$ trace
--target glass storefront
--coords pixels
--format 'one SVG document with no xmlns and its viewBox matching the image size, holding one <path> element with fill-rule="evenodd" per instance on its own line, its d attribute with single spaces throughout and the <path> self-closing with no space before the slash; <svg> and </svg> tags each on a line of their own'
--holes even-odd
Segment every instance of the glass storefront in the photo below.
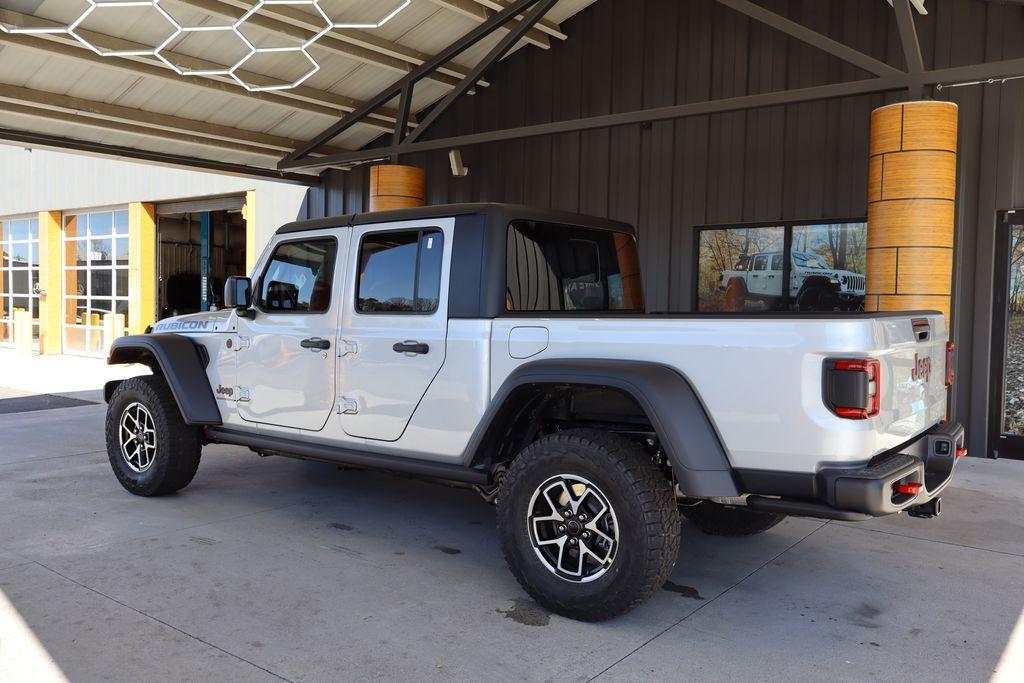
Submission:
<svg viewBox="0 0 1024 683">
<path fill-rule="evenodd" d="M 63 349 L 65 353 L 104 355 L 106 351 L 104 340 L 104 317 L 113 314 L 128 315 L 128 210 L 112 210 L 68 215 L 64 216 L 64 279 Z"/>
<path fill-rule="evenodd" d="M 697 310 L 706 312 L 811 311 L 862 310 L 865 294 L 866 222 L 826 223 L 717 228 L 703 228 L 698 231 Z"/>
<path fill-rule="evenodd" d="M 0 219 L 0 249 L 2 256 L 0 263 L 0 344 L 12 344 L 14 340 L 14 314 L 20 311 L 30 312 L 33 323 L 33 338 L 37 339 L 39 334 L 38 320 L 39 316 L 39 238 L 38 219 L 35 217 Z"/>
</svg>

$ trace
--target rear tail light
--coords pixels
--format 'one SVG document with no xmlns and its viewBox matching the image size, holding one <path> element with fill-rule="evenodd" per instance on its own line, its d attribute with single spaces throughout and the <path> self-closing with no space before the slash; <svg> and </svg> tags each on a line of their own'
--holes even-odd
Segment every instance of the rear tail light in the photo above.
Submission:
<svg viewBox="0 0 1024 683">
<path fill-rule="evenodd" d="M 945 383 L 946 387 L 950 387 L 954 384 L 955 378 L 954 363 L 955 365 L 955 344 L 952 342 L 947 342 L 946 351 Z"/>
<path fill-rule="evenodd" d="M 959 458 L 966 457 L 968 453 L 968 452 L 967 448 L 961 447 L 960 447 L 956 449 L 956 457 Z"/>
<path fill-rule="evenodd" d="M 865 419 L 879 415 L 881 399 L 880 362 L 875 359 L 830 359 L 825 361 L 825 401 L 831 411 L 840 417 L 848 419 Z"/>
</svg>

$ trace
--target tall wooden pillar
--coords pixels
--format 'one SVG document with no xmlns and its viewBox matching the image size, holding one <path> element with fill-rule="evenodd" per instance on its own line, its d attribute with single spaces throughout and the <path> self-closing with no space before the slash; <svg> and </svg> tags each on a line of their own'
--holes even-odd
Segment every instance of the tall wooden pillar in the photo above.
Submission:
<svg viewBox="0 0 1024 683">
<path fill-rule="evenodd" d="M 958 111 L 956 105 L 948 102 L 923 101 L 891 105 L 874 110 L 871 116 L 871 156 L 869 165 L 866 309 L 870 311 L 891 311 L 926 309 L 943 311 L 949 324 L 951 305 L 956 179 Z"/>
<path fill-rule="evenodd" d="M 370 168 L 370 211 L 383 211 L 395 209 L 416 207 L 425 205 L 425 170 L 420 168 L 398 165 L 377 165 Z"/>
</svg>

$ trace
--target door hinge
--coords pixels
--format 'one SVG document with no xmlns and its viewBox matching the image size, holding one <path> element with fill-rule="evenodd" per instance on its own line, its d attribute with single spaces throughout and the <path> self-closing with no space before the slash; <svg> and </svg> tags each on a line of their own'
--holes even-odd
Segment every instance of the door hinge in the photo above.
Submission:
<svg viewBox="0 0 1024 683">
<path fill-rule="evenodd" d="M 359 353 L 359 342 L 354 340 L 342 339 L 340 356 L 355 355 Z"/>
<path fill-rule="evenodd" d="M 358 400 L 353 398 L 343 397 L 338 397 L 337 412 L 341 415 L 353 415 L 358 414 L 359 410 Z"/>
<path fill-rule="evenodd" d="M 235 346 L 235 350 L 238 351 L 250 348 L 251 342 L 251 338 L 239 336 L 237 339 L 237 343 Z"/>
<path fill-rule="evenodd" d="M 239 386 L 234 389 L 236 389 L 236 400 L 239 402 L 250 402 L 251 398 L 250 388 Z"/>
</svg>

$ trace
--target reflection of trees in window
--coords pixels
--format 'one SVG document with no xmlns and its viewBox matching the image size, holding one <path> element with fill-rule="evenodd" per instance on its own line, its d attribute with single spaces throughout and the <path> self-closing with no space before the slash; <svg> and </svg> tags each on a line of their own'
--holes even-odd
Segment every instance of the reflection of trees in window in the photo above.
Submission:
<svg viewBox="0 0 1024 683">
<path fill-rule="evenodd" d="M 1014 314 L 1024 313 L 1024 226 L 1012 226 L 1011 233 L 1009 281 L 1009 313 Z"/>
<path fill-rule="evenodd" d="M 792 250 L 815 254 L 821 257 L 827 267 L 864 274 L 866 269 L 866 223 L 846 223 L 839 224 L 796 226 L 794 232 Z"/>
</svg>

